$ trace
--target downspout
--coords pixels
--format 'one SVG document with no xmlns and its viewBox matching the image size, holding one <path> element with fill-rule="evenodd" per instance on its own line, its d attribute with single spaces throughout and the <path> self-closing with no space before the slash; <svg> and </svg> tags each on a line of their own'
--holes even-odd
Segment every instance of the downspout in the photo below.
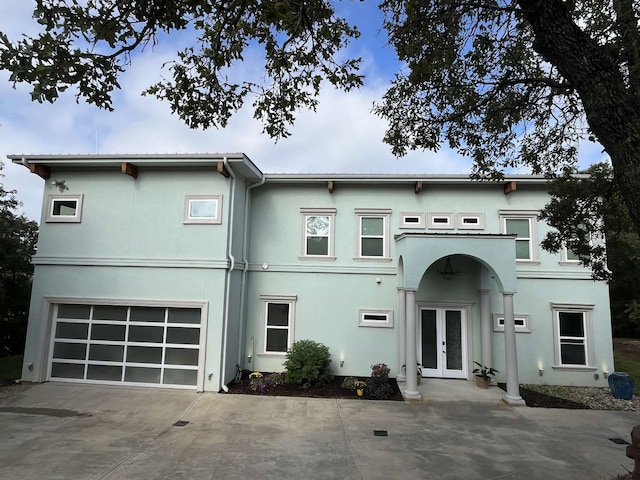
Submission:
<svg viewBox="0 0 640 480">
<path fill-rule="evenodd" d="M 235 188 L 236 184 L 236 176 L 229 164 L 225 155 L 223 162 L 232 179 L 231 187 L 229 212 L 228 216 L 229 220 L 228 237 L 227 241 L 228 249 L 228 256 L 229 266 L 226 274 L 225 287 L 225 302 L 223 318 L 223 329 L 222 336 L 223 340 L 222 349 L 222 361 L 219 381 L 221 389 L 228 393 L 228 388 L 225 383 L 227 340 L 229 318 L 230 286 L 231 274 L 235 266 L 235 259 L 232 250 L 233 237 L 234 213 Z"/>
<path fill-rule="evenodd" d="M 246 189 L 244 217 L 243 259 L 243 268 L 241 280 L 241 296 L 240 324 L 238 344 L 238 356 L 237 363 L 242 369 L 244 365 L 243 347 L 246 324 L 245 320 L 246 286 L 247 273 L 249 268 L 248 250 L 249 228 L 249 216 L 250 208 L 251 190 L 264 184 L 266 180 L 262 174 L 260 182 L 249 186 Z M 252 346 L 250 362 L 252 362 L 255 354 Z"/>
</svg>

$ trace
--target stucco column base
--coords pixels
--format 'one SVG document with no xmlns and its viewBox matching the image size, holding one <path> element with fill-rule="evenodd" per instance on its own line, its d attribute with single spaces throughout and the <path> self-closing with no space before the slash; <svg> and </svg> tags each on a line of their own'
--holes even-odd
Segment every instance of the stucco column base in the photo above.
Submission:
<svg viewBox="0 0 640 480">
<path fill-rule="evenodd" d="M 406 375 L 402 374 L 397 374 L 396 379 L 397 382 L 406 382 Z"/>
<path fill-rule="evenodd" d="M 421 401 L 422 397 L 419 391 L 416 391 L 404 390 L 403 395 L 405 399 L 405 400 L 414 401 Z"/>
<path fill-rule="evenodd" d="M 512 397 L 507 394 L 505 394 L 502 398 L 502 400 L 506 403 L 511 406 L 526 406 L 526 404 L 524 400 L 520 397 Z"/>
</svg>

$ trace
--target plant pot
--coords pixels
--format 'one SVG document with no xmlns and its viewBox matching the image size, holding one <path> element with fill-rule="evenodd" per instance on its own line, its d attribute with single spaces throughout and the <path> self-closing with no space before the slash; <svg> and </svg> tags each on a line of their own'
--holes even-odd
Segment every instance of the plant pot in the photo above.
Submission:
<svg viewBox="0 0 640 480">
<path fill-rule="evenodd" d="M 476 374 L 475 379 L 476 383 L 478 387 L 484 389 L 488 389 L 491 381 L 491 377 L 484 377 L 477 375 Z"/>
<path fill-rule="evenodd" d="M 362 397 L 364 394 L 364 389 L 356 389 L 356 392 L 358 397 Z"/>
<path fill-rule="evenodd" d="M 418 374 L 417 377 L 417 385 L 419 386 L 421 384 L 421 380 L 422 378 L 421 374 Z"/>
</svg>

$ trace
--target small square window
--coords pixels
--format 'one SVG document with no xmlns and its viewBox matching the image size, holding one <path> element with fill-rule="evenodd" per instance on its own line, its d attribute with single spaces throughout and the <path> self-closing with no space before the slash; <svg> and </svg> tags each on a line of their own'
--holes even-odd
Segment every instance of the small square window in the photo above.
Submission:
<svg viewBox="0 0 640 480">
<path fill-rule="evenodd" d="M 83 195 L 57 195 L 49 197 L 46 217 L 45 221 L 50 223 L 57 222 L 77 223 L 81 222 L 82 210 L 82 203 Z"/>
<path fill-rule="evenodd" d="M 222 195 L 193 195 L 185 197 L 185 214 L 183 223 L 188 224 L 221 224 L 222 220 L 221 217 L 222 199 Z"/>
<path fill-rule="evenodd" d="M 364 327 L 393 328 L 394 323 L 392 310 L 363 309 L 359 309 L 359 326 Z"/>
</svg>

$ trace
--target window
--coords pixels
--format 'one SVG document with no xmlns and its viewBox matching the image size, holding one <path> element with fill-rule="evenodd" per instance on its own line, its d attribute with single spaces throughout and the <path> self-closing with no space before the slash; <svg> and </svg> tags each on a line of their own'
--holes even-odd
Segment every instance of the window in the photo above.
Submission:
<svg viewBox="0 0 640 480">
<path fill-rule="evenodd" d="M 394 323 L 393 318 L 393 310 L 362 309 L 359 310 L 359 311 L 359 326 L 364 327 L 393 328 Z"/>
<path fill-rule="evenodd" d="M 366 209 L 356 210 L 358 230 L 357 258 L 364 259 L 374 259 L 376 258 L 389 260 L 389 228 L 390 210 Z"/>
<path fill-rule="evenodd" d="M 453 218 L 453 213 L 428 213 L 428 229 L 454 229 Z"/>
<path fill-rule="evenodd" d="M 293 342 L 293 331 L 296 296 L 262 296 L 261 299 L 263 306 L 264 329 L 263 348 L 263 352 L 267 354 L 280 354 L 284 355 L 291 346 Z"/>
<path fill-rule="evenodd" d="M 529 327 L 529 315 L 524 315 L 519 314 L 515 315 L 514 314 L 515 332 L 521 332 L 530 333 L 531 331 Z M 504 332 L 504 314 L 493 314 L 494 331 Z"/>
<path fill-rule="evenodd" d="M 555 361 L 554 368 L 568 368 L 593 367 L 594 361 L 593 355 L 591 314 L 593 309 L 592 305 L 552 304 L 551 305 L 554 325 L 555 355 Z"/>
<path fill-rule="evenodd" d="M 416 213 L 404 212 L 400 214 L 400 223 L 399 227 L 405 229 L 411 228 L 416 229 L 425 229 L 425 214 L 421 212 Z"/>
<path fill-rule="evenodd" d="M 53 196 L 49 196 L 47 209 L 46 222 L 58 222 L 77 223 L 81 222 L 82 210 L 82 205 L 83 195 L 57 195 Z"/>
<path fill-rule="evenodd" d="M 506 234 L 516 235 L 516 260 L 523 262 L 537 262 L 538 258 L 537 225 L 537 212 L 525 211 L 527 212 L 509 212 L 501 211 L 502 232 Z"/>
<path fill-rule="evenodd" d="M 561 263 L 575 264 L 579 264 L 581 261 L 579 257 L 573 250 L 568 248 L 564 246 L 561 251 Z"/>
<path fill-rule="evenodd" d="M 222 199 L 222 195 L 190 195 L 185 197 L 185 207 L 184 224 L 221 224 L 222 220 L 221 217 Z"/>
<path fill-rule="evenodd" d="M 462 229 L 471 230 L 473 229 L 480 230 L 485 228 L 484 221 L 484 213 L 458 213 L 458 229 Z"/>
<path fill-rule="evenodd" d="M 335 259 L 334 252 L 335 239 L 334 231 L 336 209 L 301 209 L 303 221 L 303 235 L 302 258 L 327 259 L 331 260 Z"/>
</svg>

